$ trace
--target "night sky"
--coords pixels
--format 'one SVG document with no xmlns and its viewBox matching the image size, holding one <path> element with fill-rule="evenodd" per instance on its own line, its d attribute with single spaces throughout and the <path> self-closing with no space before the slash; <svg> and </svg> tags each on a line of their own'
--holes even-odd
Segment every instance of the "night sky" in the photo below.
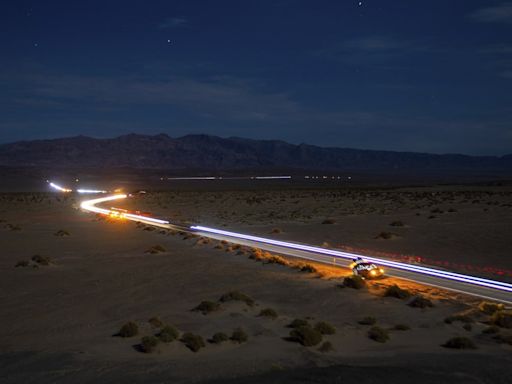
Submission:
<svg viewBox="0 0 512 384">
<path fill-rule="evenodd" d="M 263 139 L 279 139 L 294 143 L 373 149 L 501 155 L 512 152 L 512 2 L 485 0 L 371 0 L 193 1 L 91 1 L 43 1 L 3 0 L 0 5 L 0 142 L 80 135 L 111 137 L 132 132 L 147 134 L 166 133 L 174 137 L 195 133 Z"/>
</svg>

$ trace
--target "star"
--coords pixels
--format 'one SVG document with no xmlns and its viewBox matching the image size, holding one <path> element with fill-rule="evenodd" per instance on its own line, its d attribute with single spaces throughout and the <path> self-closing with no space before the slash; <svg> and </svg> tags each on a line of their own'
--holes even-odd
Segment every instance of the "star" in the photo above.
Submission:
<svg viewBox="0 0 512 384">
<path fill-rule="evenodd" d="M 362 6 L 362 1 L 359 1 L 358 6 Z"/>
<path fill-rule="evenodd" d="M 167 41 L 167 43 L 172 44 L 172 42 L 169 38 Z"/>
<path fill-rule="evenodd" d="M 34 43 L 34 47 L 38 47 L 38 43 Z"/>
</svg>

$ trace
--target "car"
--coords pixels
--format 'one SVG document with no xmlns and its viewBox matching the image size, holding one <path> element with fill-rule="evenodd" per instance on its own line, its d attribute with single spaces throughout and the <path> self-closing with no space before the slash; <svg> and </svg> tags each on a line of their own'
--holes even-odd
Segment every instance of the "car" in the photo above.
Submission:
<svg viewBox="0 0 512 384">
<path fill-rule="evenodd" d="M 384 274 L 384 269 L 380 267 L 375 264 L 362 259 L 357 259 L 350 265 L 354 275 L 362 277 L 364 279 L 376 279 L 382 277 Z"/>
</svg>

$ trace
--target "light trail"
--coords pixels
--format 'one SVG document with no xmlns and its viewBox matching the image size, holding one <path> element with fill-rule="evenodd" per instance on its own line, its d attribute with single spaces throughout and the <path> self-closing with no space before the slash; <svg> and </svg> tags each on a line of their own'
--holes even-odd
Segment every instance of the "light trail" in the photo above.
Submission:
<svg viewBox="0 0 512 384">
<path fill-rule="evenodd" d="M 168 229 L 180 228 L 185 231 L 195 232 L 207 237 L 218 239 L 226 239 L 232 242 L 249 246 L 254 242 L 256 247 L 260 246 L 264 249 L 268 249 L 295 257 L 312 260 L 323 263 L 332 264 L 332 260 L 338 259 L 351 260 L 358 257 L 362 257 L 377 264 L 391 268 L 396 271 L 397 277 L 458 292 L 504 302 L 512 303 L 512 298 L 509 294 L 512 290 L 512 284 L 483 278 L 404 263 L 352 253 L 277 240 L 195 225 L 188 227 L 181 227 L 173 224 L 168 221 L 151 217 L 123 212 L 116 208 L 108 209 L 98 207 L 95 205 L 111 201 L 118 200 L 129 197 L 123 193 L 85 201 L 80 205 L 82 209 L 92 212 L 140 222 Z M 324 257 L 329 255 L 331 262 Z M 487 295 L 482 291 L 488 288 Z"/>
<path fill-rule="evenodd" d="M 81 194 L 105 194 L 108 192 L 104 190 L 99 190 L 85 189 L 78 189 L 75 191 Z"/>
<path fill-rule="evenodd" d="M 332 250 L 311 246 L 287 242 L 227 231 L 200 226 L 190 226 L 191 229 L 204 232 L 209 232 L 235 238 L 239 238 L 252 241 L 264 243 L 289 248 L 323 254 L 352 260 L 358 257 L 362 257 L 369 261 L 386 266 L 409 271 L 463 282 L 512 292 L 512 284 L 465 275 L 424 267 L 381 259 L 358 254 Z"/>
<path fill-rule="evenodd" d="M 50 182 L 49 185 L 53 188 L 61 192 L 65 192 L 66 193 L 72 192 L 72 190 L 70 189 L 64 188 L 52 182 Z"/>
</svg>

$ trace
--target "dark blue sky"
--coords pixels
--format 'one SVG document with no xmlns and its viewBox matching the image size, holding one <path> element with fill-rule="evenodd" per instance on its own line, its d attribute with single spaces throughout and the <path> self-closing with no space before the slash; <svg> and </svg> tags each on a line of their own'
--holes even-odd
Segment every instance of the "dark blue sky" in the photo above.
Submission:
<svg viewBox="0 0 512 384">
<path fill-rule="evenodd" d="M 459 0 L 367 0 L 362 2 L 349 0 L 203 1 L 73 1 L 41 1 L 7 0 L 0 3 L 0 142 L 79 135 L 109 137 L 132 132 L 153 134 L 164 132 L 172 136 L 196 133 L 303 142 L 325 146 L 479 154 L 502 154 L 512 152 L 512 2 Z"/>
</svg>

